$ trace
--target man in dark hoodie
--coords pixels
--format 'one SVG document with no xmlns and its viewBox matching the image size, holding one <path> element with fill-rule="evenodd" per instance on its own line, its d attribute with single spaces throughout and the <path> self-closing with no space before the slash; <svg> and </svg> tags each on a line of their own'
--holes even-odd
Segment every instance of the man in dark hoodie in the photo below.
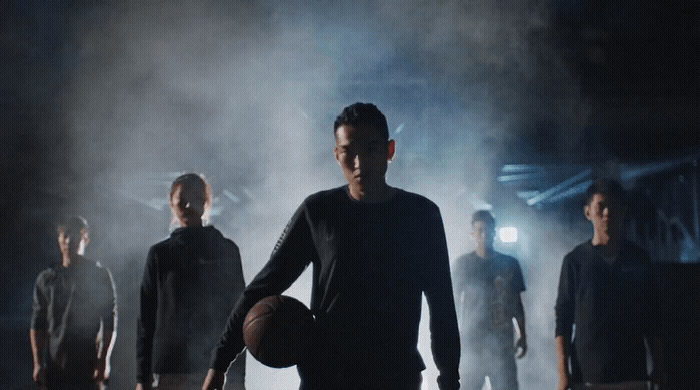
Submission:
<svg viewBox="0 0 700 390">
<path fill-rule="evenodd" d="M 141 287 L 137 345 L 137 389 L 158 389 L 179 390 L 200 389 L 202 380 L 207 373 L 210 351 L 216 344 L 220 330 L 225 326 L 227 315 L 245 287 L 239 250 L 235 243 L 226 238 L 213 226 L 202 226 L 211 207 L 211 188 L 201 175 L 189 173 L 179 177 L 173 182 L 170 193 L 170 205 L 174 220 L 181 226 L 172 232 L 170 237 L 152 246 L 149 251 Z M 229 390 L 244 390 L 245 354 L 240 355 L 229 371 Z"/>
</svg>

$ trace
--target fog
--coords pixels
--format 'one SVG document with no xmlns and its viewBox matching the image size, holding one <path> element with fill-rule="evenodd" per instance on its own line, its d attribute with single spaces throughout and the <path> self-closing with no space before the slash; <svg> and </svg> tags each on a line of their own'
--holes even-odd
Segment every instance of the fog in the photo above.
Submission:
<svg viewBox="0 0 700 390">
<path fill-rule="evenodd" d="M 397 157 L 390 165 L 386 180 L 393 185 L 428 196 L 442 208 L 451 259 L 474 248 L 468 236 L 470 213 L 500 196 L 492 187 L 495 166 L 516 153 L 534 153 L 533 144 L 519 141 L 532 135 L 536 120 L 545 120 L 560 130 L 558 138 L 550 140 L 564 153 L 575 150 L 582 141 L 577 131 L 593 110 L 548 33 L 550 13 L 549 1 L 398 2 L 394 1 L 330 2 L 272 1 L 132 2 L 97 2 L 69 12 L 71 67 L 61 95 L 71 146 L 69 161 L 76 193 L 93 194 L 72 200 L 70 208 L 87 216 L 95 233 L 87 253 L 108 266 L 115 276 L 120 307 L 118 338 L 112 359 L 114 388 L 131 388 L 134 378 L 136 296 L 148 247 L 168 235 L 167 187 L 177 174 L 188 171 L 203 173 L 212 182 L 215 198 L 212 223 L 240 246 L 246 281 L 250 281 L 266 261 L 288 218 L 308 194 L 345 183 L 333 157 L 332 121 L 344 106 L 359 101 L 375 103 L 387 116 L 391 135 L 397 142 Z M 530 210 L 508 217 L 520 222 L 526 244 L 515 251 L 523 268 L 527 290 L 523 295 L 531 350 L 518 364 L 521 389 L 553 388 L 555 378 L 553 305 L 561 257 L 582 238 L 553 221 L 537 220 Z M 247 389 L 288 389 L 298 387 L 295 369 L 272 370 L 248 358 Z M 429 366 L 424 375 L 424 389 L 437 389 L 425 319 L 419 348 Z M 287 293 L 309 304 L 310 294 L 308 271 Z M 506 214 L 494 209 L 499 221 Z"/>
</svg>

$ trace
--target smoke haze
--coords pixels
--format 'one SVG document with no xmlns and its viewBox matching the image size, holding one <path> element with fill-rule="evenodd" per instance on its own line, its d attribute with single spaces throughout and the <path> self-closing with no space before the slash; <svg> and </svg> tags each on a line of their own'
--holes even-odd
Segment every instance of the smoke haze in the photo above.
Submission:
<svg viewBox="0 0 700 390">
<path fill-rule="evenodd" d="M 541 120 L 561 129 L 559 139 L 550 140 L 564 154 L 578 147 L 581 139 L 577 132 L 590 115 L 591 105 L 581 94 L 580 87 L 548 35 L 550 2 L 456 1 L 429 2 L 364 1 L 341 4 L 329 1 L 210 2 L 97 2 L 69 11 L 70 71 L 61 94 L 70 146 L 70 184 L 79 196 L 66 207 L 86 215 L 95 232 L 88 253 L 107 265 L 115 275 L 120 304 L 119 333 L 112 361 L 114 382 L 130 388 L 134 380 L 135 326 L 138 287 L 148 247 L 168 235 L 168 185 L 177 174 L 186 171 L 203 172 L 211 181 L 215 195 L 213 223 L 240 246 L 246 282 L 263 266 L 283 226 L 306 195 L 345 183 L 333 157 L 332 121 L 344 106 L 357 101 L 374 102 L 386 115 L 398 152 L 388 171 L 388 183 L 428 196 L 442 208 L 451 259 L 474 248 L 468 238 L 470 212 L 499 196 L 491 186 L 495 166 L 516 154 L 532 153 L 534 146 L 518 140 L 532 136 Z M 528 356 L 518 364 L 522 389 L 554 388 L 553 307 L 560 260 L 575 240 L 552 233 L 553 237 L 532 236 L 530 241 L 553 243 L 521 259 L 528 289 L 524 294 L 530 346 Z M 273 370 L 248 359 L 248 390 L 290 389 L 299 385 L 295 369 Z M 429 369 L 425 372 L 424 389 L 437 389 L 424 320 L 420 347 Z M 308 304 L 310 295 L 308 272 L 287 292 Z M 550 233 L 564 229 L 541 223 Z"/>
</svg>

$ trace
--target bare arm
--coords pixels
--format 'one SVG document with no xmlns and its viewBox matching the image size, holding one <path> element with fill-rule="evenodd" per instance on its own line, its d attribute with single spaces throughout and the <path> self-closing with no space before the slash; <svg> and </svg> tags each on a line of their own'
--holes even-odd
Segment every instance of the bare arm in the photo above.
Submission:
<svg viewBox="0 0 700 390">
<path fill-rule="evenodd" d="M 516 310 L 515 317 L 514 317 L 517 323 L 517 340 L 515 345 L 515 349 L 518 358 L 524 357 L 527 351 L 527 342 L 525 322 L 525 315 L 521 297 L 521 295 L 517 294 Z M 520 350 L 518 353 L 518 349 Z"/>
<path fill-rule="evenodd" d="M 570 342 L 563 336 L 557 336 L 555 339 L 556 351 L 557 359 L 558 381 L 557 390 L 565 390 L 570 388 L 568 366 L 568 361 L 570 346 Z"/>
<path fill-rule="evenodd" d="M 99 345 L 97 357 L 97 365 L 93 377 L 97 382 L 101 382 L 109 377 L 109 359 L 114 345 L 115 337 L 114 338 L 115 331 L 105 331 Z"/>
<path fill-rule="evenodd" d="M 222 390 L 224 386 L 225 382 L 225 372 L 220 371 L 213 369 L 209 369 L 206 377 L 202 386 L 202 390 Z"/>
<path fill-rule="evenodd" d="M 111 273 L 106 269 L 104 285 L 105 287 L 103 300 L 104 304 L 102 319 L 102 328 L 101 337 L 98 341 L 97 357 L 97 361 L 93 377 L 96 382 L 104 382 L 109 376 L 110 367 L 109 364 L 109 359 L 111 355 L 116 337 L 117 305 L 114 283 Z"/>
</svg>

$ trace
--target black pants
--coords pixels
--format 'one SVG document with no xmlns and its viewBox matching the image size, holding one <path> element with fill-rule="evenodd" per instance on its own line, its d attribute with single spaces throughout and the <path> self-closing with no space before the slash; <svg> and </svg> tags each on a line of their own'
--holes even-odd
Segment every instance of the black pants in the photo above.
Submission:
<svg viewBox="0 0 700 390">
<path fill-rule="evenodd" d="M 357 373 L 353 375 L 338 375 L 339 371 L 325 372 L 312 377 L 306 373 L 302 374 L 300 370 L 301 381 L 299 390 L 420 390 L 422 383 L 422 376 L 421 372 L 406 373 L 383 373 L 382 375 L 363 373 Z"/>
</svg>

